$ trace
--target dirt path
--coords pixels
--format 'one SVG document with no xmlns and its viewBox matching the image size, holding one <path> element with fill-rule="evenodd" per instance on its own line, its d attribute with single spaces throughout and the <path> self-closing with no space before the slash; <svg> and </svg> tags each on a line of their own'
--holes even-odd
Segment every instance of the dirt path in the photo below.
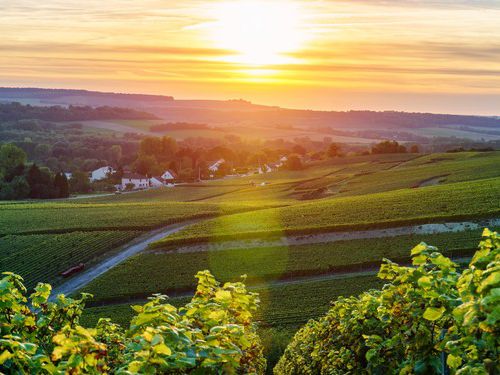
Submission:
<svg viewBox="0 0 500 375">
<path fill-rule="evenodd" d="M 486 227 L 494 228 L 500 226 L 500 218 L 471 222 L 456 222 L 427 224 L 369 230 L 319 233 L 304 235 L 291 235 L 269 240 L 255 239 L 226 241 L 185 245 L 178 246 L 175 250 L 168 249 L 167 252 L 189 253 L 211 251 L 241 249 L 252 249 L 264 247 L 272 247 L 289 246 L 306 245 L 322 243 L 327 243 L 348 240 L 382 238 L 416 234 L 432 234 L 454 232 L 460 232 L 468 230 L 474 230 Z M 165 251 L 160 249 L 152 249 L 147 252 L 156 253 L 161 253 Z"/>
<path fill-rule="evenodd" d="M 54 288 L 51 299 L 55 299 L 58 294 L 62 294 L 69 295 L 79 290 L 96 278 L 130 257 L 147 248 L 148 244 L 170 235 L 198 221 L 199 220 L 193 220 L 187 222 L 171 225 L 155 231 L 147 233 L 147 234 L 135 239 L 121 251 L 98 264 L 80 273 L 64 282 L 55 288 Z"/>
</svg>

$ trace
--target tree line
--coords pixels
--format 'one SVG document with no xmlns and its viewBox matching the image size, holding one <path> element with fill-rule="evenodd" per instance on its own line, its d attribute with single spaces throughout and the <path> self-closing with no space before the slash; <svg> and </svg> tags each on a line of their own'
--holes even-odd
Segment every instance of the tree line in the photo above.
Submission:
<svg viewBox="0 0 500 375">
<path fill-rule="evenodd" d="M 36 199 L 63 198 L 69 197 L 69 184 L 65 174 L 61 172 L 53 174 L 46 166 L 41 168 L 34 164 L 28 167 L 26 164 L 27 160 L 27 156 L 25 152 L 17 146 L 10 144 L 5 144 L 0 147 L 0 200 L 10 200 L 31 198 Z"/>
</svg>

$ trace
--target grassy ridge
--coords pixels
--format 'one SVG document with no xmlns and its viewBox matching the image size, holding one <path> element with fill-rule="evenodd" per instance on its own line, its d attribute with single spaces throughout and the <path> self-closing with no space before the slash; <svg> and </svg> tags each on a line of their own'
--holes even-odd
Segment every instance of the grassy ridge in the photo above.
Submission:
<svg viewBox="0 0 500 375">
<path fill-rule="evenodd" d="M 37 282 L 48 282 L 55 285 L 59 279 L 59 273 L 79 263 L 86 263 L 102 255 L 111 249 L 128 242 L 142 232 L 135 231 L 98 231 L 91 233 L 77 232 L 54 235 L 49 234 L 41 235 L 10 235 L 0 238 L 0 269 L 10 271 L 20 275 L 25 279 L 26 286 L 30 288 L 35 286 Z"/>
<path fill-rule="evenodd" d="M 237 214 L 205 221 L 188 227 L 165 239 L 152 243 L 151 247 L 163 247 L 170 244 L 197 242 L 205 242 L 245 237 L 261 237 L 267 235 L 281 235 L 285 233 L 303 233 L 322 232 L 334 230 L 379 228 L 451 220 L 467 220 L 475 218 L 497 216 L 500 212 L 500 178 L 489 179 L 414 189 L 409 189 L 359 196 L 317 200 L 309 203 Z"/>
<path fill-rule="evenodd" d="M 399 259 L 408 257 L 410 248 L 422 241 L 427 241 L 449 251 L 475 249 L 481 237 L 481 230 L 456 233 L 446 233 L 431 235 L 413 235 L 388 238 L 341 241 L 331 243 L 282 247 L 225 250 L 195 253 L 164 253 L 152 252 L 142 253 L 120 264 L 85 287 L 83 291 L 94 294 L 96 300 L 121 300 L 131 297 L 144 297 L 157 292 L 169 293 L 175 290 L 189 290 L 195 286 L 194 274 L 201 269 L 208 269 L 221 281 L 237 280 L 242 273 L 248 276 L 247 283 L 256 283 L 306 275 L 316 275 L 336 271 L 361 270 L 377 266 L 383 258 Z"/>
<path fill-rule="evenodd" d="M 466 153 L 446 154 L 436 154 L 426 155 L 409 161 L 399 166 L 386 170 L 379 170 L 373 173 L 357 176 L 351 179 L 342 189 L 340 196 L 368 194 L 412 187 L 417 186 L 423 181 L 430 178 L 441 176 L 440 180 L 440 184 L 445 184 L 457 182 L 478 180 L 481 179 L 492 178 L 500 176 L 500 152 L 489 152 L 485 153 L 471 152 Z"/>
</svg>

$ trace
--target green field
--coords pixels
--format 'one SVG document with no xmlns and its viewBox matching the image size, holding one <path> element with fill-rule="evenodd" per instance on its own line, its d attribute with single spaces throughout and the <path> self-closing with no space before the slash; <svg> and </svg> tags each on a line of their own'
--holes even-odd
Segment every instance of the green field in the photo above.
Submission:
<svg viewBox="0 0 500 375">
<path fill-rule="evenodd" d="M 165 225 L 196 218 L 203 218 L 258 208 L 254 205 L 238 203 L 197 203 L 163 202 L 99 203 L 84 203 L 67 201 L 60 202 L 14 203 L 0 205 L 0 235 L 28 233 L 57 233 L 84 230 L 148 230 Z"/>
<path fill-rule="evenodd" d="M 166 239 L 154 243 L 150 247 L 161 247 L 177 243 L 204 242 L 246 237 L 260 237 L 268 235 L 280 235 L 294 233 L 306 233 L 337 230 L 378 228 L 452 220 L 459 220 L 497 216 L 500 212 L 500 178 L 487 179 L 414 189 L 408 189 L 358 196 L 323 199 L 296 205 L 225 216 L 192 225 Z"/>
<path fill-rule="evenodd" d="M 25 279 L 26 286 L 30 288 L 35 286 L 37 282 L 47 282 L 54 284 L 61 280 L 58 274 L 73 266 L 80 263 L 89 265 L 98 258 L 110 250 L 130 241 L 141 233 L 137 231 L 96 231 L 91 233 L 87 232 L 76 232 L 61 234 L 23 235 L 8 235 L 0 238 L 0 269 L 17 273 Z"/>
<path fill-rule="evenodd" d="M 340 295 L 354 294 L 382 284 L 372 274 L 383 257 L 406 261 L 412 247 L 421 241 L 436 245 L 450 254 L 467 255 L 477 246 L 481 230 L 427 235 L 411 235 L 386 238 L 343 241 L 310 245 L 263 247 L 259 244 L 246 248 L 196 252 L 175 252 L 180 245 L 250 238 L 258 241 L 290 234 L 305 234 L 341 230 L 382 228 L 435 222 L 464 221 L 482 218 L 498 218 L 500 213 L 500 152 L 466 152 L 428 155 L 418 154 L 373 155 L 337 158 L 308 164 L 305 169 L 297 171 L 279 171 L 267 174 L 236 177 L 126 194 L 57 201 L 0 202 L 0 268 L 22 274 L 30 288 L 39 280 L 56 285 L 61 282 L 60 272 L 80 262 L 89 267 L 120 249 L 123 244 L 156 228 L 197 218 L 201 220 L 118 265 L 86 286 L 83 291 L 95 294 L 93 304 L 111 305 L 87 308 L 86 323 L 106 315 L 125 325 L 131 317 L 130 301 L 140 301 L 157 292 L 180 296 L 188 296 L 195 284 L 194 276 L 198 270 L 210 269 L 220 281 L 237 280 L 241 274 L 247 274 L 247 283 L 261 294 L 262 306 L 258 318 L 267 326 L 292 328 L 327 311 L 330 301 Z M 184 303 L 187 297 L 172 298 L 174 304 Z M 358 272 L 354 275 L 340 275 L 347 272 Z"/>
<path fill-rule="evenodd" d="M 156 292 L 169 293 L 193 289 L 195 285 L 194 275 L 198 270 L 209 269 L 221 282 L 237 280 L 243 273 L 248 276 L 247 283 L 256 284 L 301 276 L 308 276 L 346 271 L 361 271 L 376 268 L 383 258 L 398 260 L 409 258 L 409 249 L 423 241 L 435 245 L 451 254 L 475 249 L 481 237 L 481 230 L 427 235 L 413 235 L 371 239 L 349 240 L 327 243 L 283 247 L 267 247 L 243 249 L 219 250 L 209 252 L 189 253 L 162 252 L 152 251 L 139 254 L 120 264 L 85 287 L 82 291 L 94 294 L 94 300 L 125 300 L 129 298 L 144 298 Z"/>
<path fill-rule="evenodd" d="M 298 326 L 311 318 L 319 316 L 327 311 L 331 301 L 340 296 L 346 296 L 356 294 L 369 289 L 381 287 L 382 283 L 376 276 L 340 277 L 336 279 L 329 279 L 287 283 L 281 284 L 271 284 L 250 289 L 259 294 L 261 301 L 261 308 L 256 318 L 264 325 L 275 326 Z M 134 313 L 130 307 L 130 303 L 119 304 L 99 307 L 90 307 L 86 309 L 83 319 L 83 323 L 89 325 L 94 324 L 100 317 L 109 317 L 115 322 L 123 325 L 127 325 Z M 175 297 L 170 299 L 171 303 L 176 306 L 184 305 L 190 297 Z"/>
</svg>

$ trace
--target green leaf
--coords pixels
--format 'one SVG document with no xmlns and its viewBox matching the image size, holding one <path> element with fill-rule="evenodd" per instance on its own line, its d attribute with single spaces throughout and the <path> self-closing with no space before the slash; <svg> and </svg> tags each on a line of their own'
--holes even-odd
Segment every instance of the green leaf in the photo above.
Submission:
<svg viewBox="0 0 500 375">
<path fill-rule="evenodd" d="M 429 288 L 432 284 L 432 279 L 428 276 L 424 276 L 418 279 L 418 285 L 423 288 Z"/>
<path fill-rule="evenodd" d="M 462 363 L 462 358 L 458 356 L 452 355 L 454 354 L 449 354 L 447 358 L 446 362 L 449 367 L 453 369 L 457 369 Z"/>
<path fill-rule="evenodd" d="M 428 247 L 426 243 L 422 242 L 421 243 L 414 247 L 411 251 L 411 255 L 413 256 L 421 254 L 423 251 L 427 250 Z"/>
<path fill-rule="evenodd" d="M 446 307 L 438 307 L 440 308 L 434 307 L 428 307 L 425 311 L 423 315 L 423 316 L 426 320 L 433 321 L 438 320 L 443 314 L 446 309 L 444 308 Z"/>
</svg>

